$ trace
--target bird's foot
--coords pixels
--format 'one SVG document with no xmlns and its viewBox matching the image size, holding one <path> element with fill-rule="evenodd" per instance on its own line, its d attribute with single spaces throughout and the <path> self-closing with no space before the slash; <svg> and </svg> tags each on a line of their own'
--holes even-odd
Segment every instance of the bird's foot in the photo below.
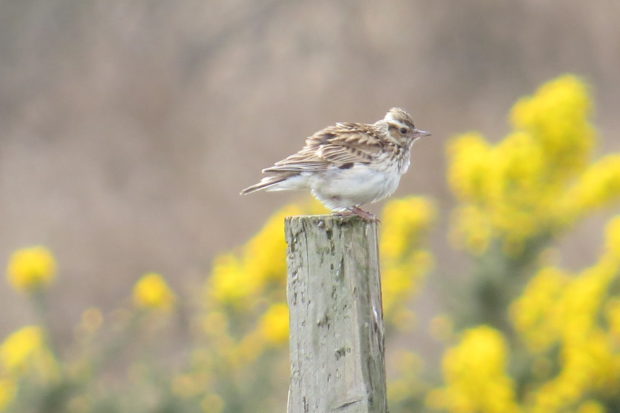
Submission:
<svg viewBox="0 0 620 413">
<path fill-rule="evenodd" d="M 372 213 L 364 210 L 357 206 L 349 207 L 346 211 L 336 213 L 336 215 L 341 216 L 348 216 L 355 215 L 365 220 L 371 221 L 375 221 L 381 223 L 378 217 Z"/>
</svg>

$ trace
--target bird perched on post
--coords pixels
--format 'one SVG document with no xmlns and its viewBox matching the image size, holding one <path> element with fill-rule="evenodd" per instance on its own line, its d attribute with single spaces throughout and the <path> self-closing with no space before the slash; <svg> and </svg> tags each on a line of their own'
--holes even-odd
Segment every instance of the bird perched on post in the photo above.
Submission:
<svg viewBox="0 0 620 413">
<path fill-rule="evenodd" d="M 418 138 L 430 135 L 427 131 L 416 129 L 410 115 L 401 108 L 391 108 L 384 118 L 372 124 L 344 122 L 323 129 L 306 138 L 305 145 L 300 151 L 261 171 L 267 175 L 258 183 L 243 190 L 240 194 L 247 194 L 260 190 L 272 191 L 309 189 L 314 196 L 328 208 L 342 214 L 355 214 L 367 219 L 375 219 L 374 215 L 360 208 L 364 204 L 375 202 L 389 197 L 397 189 L 401 176 L 409 169 L 411 146 Z"/>
</svg>

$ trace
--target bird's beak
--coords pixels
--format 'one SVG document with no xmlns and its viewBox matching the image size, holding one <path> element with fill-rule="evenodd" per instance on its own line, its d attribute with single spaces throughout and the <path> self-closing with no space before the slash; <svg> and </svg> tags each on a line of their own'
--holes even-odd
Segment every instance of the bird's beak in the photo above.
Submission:
<svg viewBox="0 0 620 413">
<path fill-rule="evenodd" d="M 421 137 L 430 136 L 431 134 L 430 132 L 418 129 L 414 129 L 414 137 L 418 138 Z"/>
</svg>

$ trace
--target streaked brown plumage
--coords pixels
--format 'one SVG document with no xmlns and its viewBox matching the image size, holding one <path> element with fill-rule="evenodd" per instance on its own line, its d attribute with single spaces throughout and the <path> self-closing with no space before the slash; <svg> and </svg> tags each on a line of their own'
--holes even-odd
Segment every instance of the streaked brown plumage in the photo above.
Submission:
<svg viewBox="0 0 620 413">
<path fill-rule="evenodd" d="M 369 217 L 368 213 L 359 208 L 362 204 L 374 202 L 386 198 L 396 190 L 401 176 L 407 171 L 410 161 L 410 151 L 413 141 L 430 133 L 416 129 L 409 114 L 400 108 L 391 108 L 383 119 L 371 124 L 345 122 L 330 126 L 306 138 L 305 146 L 298 152 L 261 171 L 267 175 L 258 183 L 245 189 L 241 193 L 246 194 L 264 189 L 270 191 L 304 189 L 310 189 L 313 195 L 331 209 L 340 212 L 350 212 Z"/>
</svg>

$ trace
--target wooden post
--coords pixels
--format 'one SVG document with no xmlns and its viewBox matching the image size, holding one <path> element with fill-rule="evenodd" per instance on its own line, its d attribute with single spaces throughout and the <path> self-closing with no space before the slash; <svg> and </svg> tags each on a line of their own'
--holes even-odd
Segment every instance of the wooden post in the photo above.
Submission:
<svg viewBox="0 0 620 413">
<path fill-rule="evenodd" d="M 288 413 L 387 413 L 384 350 L 384 330 L 377 239 L 377 224 L 356 217 L 322 216 L 293 216 L 286 219 L 286 236 L 288 244 L 288 284 L 287 293 L 290 312 L 290 344 L 291 378 L 288 400 Z"/>
</svg>

